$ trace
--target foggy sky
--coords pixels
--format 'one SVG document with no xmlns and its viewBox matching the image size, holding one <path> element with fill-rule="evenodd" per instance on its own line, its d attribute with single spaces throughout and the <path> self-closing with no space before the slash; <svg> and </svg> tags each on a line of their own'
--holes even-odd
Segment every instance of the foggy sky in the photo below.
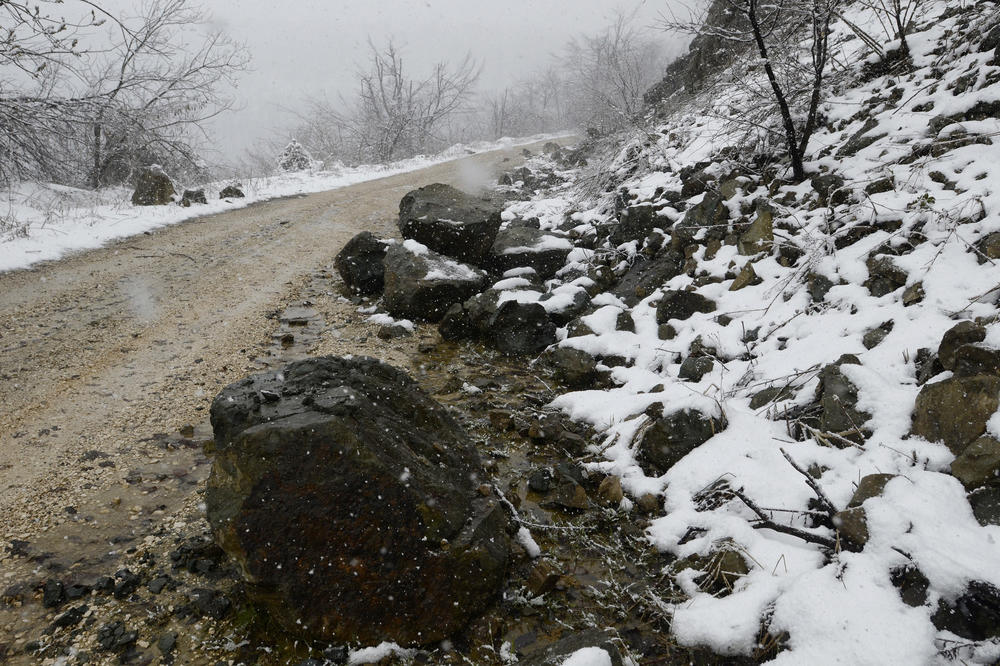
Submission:
<svg viewBox="0 0 1000 666">
<path fill-rule="evenodd" d="M 560 51 L 566 40 L 575 35 L 598 32 L 612 21 L 615 10 L 637 11 L 637 25 L 650 27 L 669 3 L 680 4 L 677 0 L 290 0 L 200 0 L 200 4 L 213 16 L 213 24 L 246 45 L 252 56 L 251 70 L 239 75 L 239 87 L 235 92 L 237 109 L 212 122 L 211 133 L 224 159 L 233 159 L 260 139 L 288 137 L 279 130 L 295 120 L 289 111 L 309 94 L 337 99 L 338 94 L 350 95 L 355 88 L 355 76 L 366 60 L 369 36 L 380 46 L 391 36 L 402 52 L 410 75 L 420 76 L 436 61 L 462 57 L 467 51 L 482 64 L 479 90 L 497 90 L 546 66 L 551 55 Z M 129 12 L 141 0 L 106 0 L 101 4 Z M 680 50 L 667 35 L 659 33 L 669 54 Z"/>
</svg>

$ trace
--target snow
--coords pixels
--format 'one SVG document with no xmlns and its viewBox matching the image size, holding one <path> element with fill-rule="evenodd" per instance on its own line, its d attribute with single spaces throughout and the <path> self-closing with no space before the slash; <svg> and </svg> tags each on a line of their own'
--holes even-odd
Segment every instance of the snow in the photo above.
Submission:
<svg viewBox="0 0 1000 666">
<path fill-rule="evenodd" d="M 401 326 L 412 333 L 415 329 L 415 325 L 413 321 L 406 319 L 396 319 L 384 313 L 377 313 L 367 318 L 367 321 L 377 325 L 388 326 L 396 325 Z M 368 308 L 360 308 L 359 311 L 365 310 Z"/>
<path fill-rule="evenodd" d="M 23 269 L 43 261 L 55 260 L 74 252 L 98 248 L 114 240 L 136 235 L 199 217 L 246 207 L 252 204 L 278 198 L 327 191 L 394 175 L 411 172 L 478 153 L 559 138 L 564 135 L 540 135 L 531 137 L 456 145 L 437 155 L 419 156 L 385 165 L 367 165 L 355 167 L 336 165 L 329 169 L 315 169 L 260 178 L 247 178 L 241 182 L 246 198 L 219 200 L 214 196 L 232 180 L 198 185 L 205 188 L 210 203 L 186 208 L 174 205 L 137 207 L 130 203 L 131 190 L 120 188 L 105 189 L 96 192 L 43 183 L 20 183 L 0 193 L 0 271 Z M 180 192 L 185 188 L 174 185 Z"/>
<path fill-rule="evenodd" d="M 564 660 L 561 666 L 612 666 L 612 662 L 611 657 L 606 650 L 598 647 L 587 647 L 576 651 Z"/>
<path fill-rule="evenodd" d="M 377 646 L 355 650 L 350 652 L 347 663 L 351 666 L 366 664 L 375 664 L 393 655 L 397 655 L 404 659 L 412 658 L 416 654 L 416 650 L 402 648 L 397 644 L 393 642 L 383 642 Z"/>
<path fill-rule="evenodd" d="M 940 602 L 953 602 L 973 580 L 1000 586 L 1000 527 L 979 525 L 960 482 L 947 473 L 955 456 L 943 445 L 910 435 L 917 384 L 915 363 L 919 350 L 936 350 L 944 333 L 959 321 L 984 318 L 988 347 L 999 348 L 996 264 L 973 249 L 988 234 L 1000 231 L 1000 118 L 929 125 L 932 119 L 1000 101 L 1000 71 L 967 35 L 984 34 L 995 21 L 990 5 L 929 2 L 909 39 L 914 71 L 858 82 L 856 69 L 832 76 L 824 123 L 812 140 L 807 172 L 831 171 L 843 177 L 855 200 L 835 207 L 814 205 L 810 181 L 769 192 L 745 177 L 727 203 L 735 218 L 763 197 L 774 207 L 775 237 L 793 242 L 805 253 L 795 265 L 785 266 L 776 256 L 741 256 L 733 245 L 723 245 L 711 260 L 698 248 L 696 277 L 681 273 L 631 308 L 611 293 L 596 294 L 583 321 L 594 333 L 569 338 L 563 329 L 558 345 L 627 361 L 610 369 L 613 388 L 564 392 L 549 405 L 599 431 L 588 466 L 620 477 L 630 498 L 653 492 L 663 503 L 664 513 L 652 519 L 645 534 L 654 548 L 680 558 L 713 553 L 724 543 L 737 550 L 750 568 L 729 594 L 715 596 L 699 589 L 693 573 L 676 576 L 685 599 L 670 599 L 672 636 L 682 645 L 704 646 L 721 655 L 751 655 L 764 625 L 772 635 L 788 634 L 772 664 L 921 664 L 949 662 L 947 649 L 961 643 L 965 663 L 990 663 L 1000 652 L 995 642 L 975 643 L 936 628 L 931 620 Z M 716 160 L 707 170 L 723 178 L 733 166 L 718 162 L 717 152 L 734 141 L 727 110 L 739 107 L 735 90 L 709 86 L 708 91 L 623 147 L 608 169 L 618 178 L 607 191 L 624 192 L 641 202 L 682 188 L 678 171 L 698 162 Z M 775 521 L 827 539 L 837 536 L 829 527 L 811 526 L 804 516 L 816 494 L 782 452 L 803 469 L 815 469 L 815 481 L 838 509 L 847 506 L 862 476 L 895 474 L 882 493 L 863 504 L 870 537 L 861 552 L 828 551 L 794 536 L 754 527 L 755 514 L 736 497 L 708 509 L 695 500 L 699 492 L 722 479 L 770 511 Z M 873 417 L 864 425 L 872 434 L 860 443 L 838 447 L 812 436 L 792 437 L 781 410 L 814 402 L 820 369 L 846 354 L 856 355 L 861 365 L 841 365 L 841 371 L 858 389 L 858 408 Z M 658 477 L 646 473 L 636 458 L 636 446 L 652 405 L 661 405 L 664 416 L 688 408 L 728 420 L 728 426 Z M 509 205 L 505 220 L 539 218 L 542 229 L 572 230 L 585 237 L 616 222 L 613 196 L 560 190 Z M 600 259 L 621 274 L 642 245 L 635 242 L 616 247 L 574 248 L 558 278 L 542 287 L 505 282 L 502 299 L 546 303 L 570 297 L 569 287 L 593 287 L 579 276 Z M 661 341 L 654 309 L 664 290 L 690 288 L 715 301 L 718 310 L 671 322 L 677 335 Z M 867 259 L 881 251 L 906 275 L 906 284 L 877 298 L 864 283 L 871 277 Z M 930 581 L 925 605 L 912 607 L 903 602 L 889 575 L 901 566 L 916 566 Z M 680 380 L 678 365 L 698 338 L 718 360 L 700 382 Z M 855 68 L 869 55 L 840 20 L 831 35 L 839 61 Z M 837 151 L 871 119 L 876 122 L 866 135 L 878 138 L 852 156 L 836 157 Z M 787 400 L 750 410 L 751 397 L 769 386 L 791 388 Z M 856 4 L 845 9 L 845 18 L 876 33 L 881 29 L 872 13 Z M 806 285 L 809 274 L 825 275 L 834 285 L 821 302 L 813 302 Z M 730 292 L 733 276 L 751 260 L 761 283 Z M 893 222 L 837 250 L 834 245 L 857 226 Z M 866 349 L 864 334 L 889 322 L 893 327 L 880 344 Z M 864 187 L 889 176 L 893 189 L 868 195 Z M 615 330 L 621 311 L 631 313 L 636 332 Z M 903 305 L 903 292 L 920 284 L 923 299 Z M 683 216 L 668 206 L 661 211 L 665 228 Z M 1000 412 L 987 423 L 987 433 L 1000 437 Z M 953 87 L 961 78 L 973 82 L 958 95 Z M 927 151 L 910 160 L 914 148 Z"/>
</svg>

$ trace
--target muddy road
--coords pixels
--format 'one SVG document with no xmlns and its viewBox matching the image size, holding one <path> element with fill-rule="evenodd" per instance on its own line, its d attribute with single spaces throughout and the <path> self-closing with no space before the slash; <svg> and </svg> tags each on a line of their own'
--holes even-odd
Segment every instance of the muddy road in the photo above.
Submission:
<svg viewBox="0 0 1000 666">
<path fill-rule="evenodd" d="M 207 434 L 203 428 L 211 398 L 225 385 L 260 367 L 274 335 L 283 326 L 305 325 L 306 321 L 280 321 L 286 306 L 305 307 L 310 291 L 333 290 L 327 278 L 335 255 L 351 236 L 365 229 L 381 236 L 394 236 L 398 201 L 408 190 L 436 181 L 467 187 L 471 177 L 493 184 L 496 174 L 520 163 L 522 147 L 473 156 L 421 170 L 322 193 L 262 203 L 232 212 L 200 218 L 25 271 L 0 274 L 0 542 L 33 541 L 41 533 L 73 519 L 75 509 L 119 486 L 133 468 L 160 464 L 166 473 L 180 474 L 191 461 L 177 460 L 163 442 L 179 432 L 192 442 Z M 340 353 L 373 353 L 358 343 L 361 338 L 331 330 L 329 337 Z"/>
</svg>

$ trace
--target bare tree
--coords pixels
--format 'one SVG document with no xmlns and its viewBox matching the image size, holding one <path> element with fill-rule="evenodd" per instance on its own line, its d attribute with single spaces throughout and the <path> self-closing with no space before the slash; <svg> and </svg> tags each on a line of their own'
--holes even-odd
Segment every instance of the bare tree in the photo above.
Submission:
<svg viewBox="0 0 1000 666">
<path fill-rule="evenodd" d="M 10 21 L 0 31 L 0 148 L 7 158 L 0 161 L 0 180 L 39 176 L 73 185 L 86 182 L 96 187 L 105 182 L 110 164 L 118 164 L 120 182 L 134 164 L 154 157 L 192 164 L 198 159 L 192 143 L 203 122 L 229 107 L 232 101 L 222 95 L 219 88 L 247 63 L 246 51 L 217 31 L 192 44 L 190 27 L 200 25 L 206 17 L 186 0 L 149 0 L 138 17 L 126 20 L 111 15 L 90 0 L 73 0 L 78 7 L 87 9 L 73 22 L 45 12 L 63 4 L 62 0 L 35 0 L 29 3 L 0 0 L 0 16 Z M 114 27 L 110 41 L 97 30 L 109 16 Z"/>
<path fill-rule="evenodd" d="M 898 55 L 901 60 L 906 61 L 910 60 L 910 50 L 907 37 L 911 30 L 915 20 L 924 4 L 924 0 L 859 0 L 860 5 L 870 10 L 874 15 L 886 39 L 899 41 Z M 887 54 L 882 40 L 877 36 L 872 34 L 840 15 L 840 17 L 862 41 L 881 57 L 885 58 Z"/>
<path fill-rule="evenodd" d="M 205 24 L 207 16 L 187 0 L 153 0 L 146 4 L 133 29 L 121 28 L 120 37 L 87 74 L 88 96 L 97 102 L 92 124 L 91 161 L 91 185 L 96 188 L 104 184 L 112 169 L 118 172 L 112 180 L 122 181 L 147 155 L 194 165 L 198 156 L 192 145 L 192 132 L 201 134 L 205 122 L 232 107 L 232 99 L 223 95 L 220 88 L 225 84 L 233 84 L 235 74 L 244 69 L 248 61 L 246 50 L 218 31 L 209 32 L 199 42 L 185 43 L 184 36 L 192 33 L 191 28 Z"/>
<path fill-rule="evenodd" d="M 337 105 L 322 97 L 308 98 L 306 113 L 299 115 L 303 125 L 294 132 L 315 154 L 366 162 L 385 162 L 440 147 L 445 139 L 443 133 L 452 119 L 466 108 L 471 99 L 479 73 L 479 65 L 468 55 L 454 66 L 441 61 L 434 65 L 428 75 L 422 78 L 413 78 L 406 69 L 403 55 L 391 40 L 382 49 L 369 40 L 370 59 L 367 67 L 358 72 L 358 89 L 354 99 L 341 99 Z"/>
<path fill-rule="evenodd" d="M 781 132 L 794 177 L 798 182 L 805 179 L 804 160 L 809 142 L 816 127 L 828 61 L 830 25 L 836 14 L 840 0 L 786 0 L 776 3 L 763 0 L 717 0 L 709 11 L 734 13 L 742 20 L 726 22 L 723 26 L 704 20 L 704 14 L 691 20 L 679 20 L 675 17 L 664 18 L 662 24 L 665 29 L 714 38 L 738 46 L 745 46 L 755 53 L 766 77 L 773 104 L 781 123 Z"/>
<path fill-rule="evenodd" d="M 662 51 L 658 43 L 635 26 L 634 15 L 618 13 L 610 26 L 600 33 L 571 39 L 566 46 L 561 61 L 576 93 L 574 104 L 578 111 L 576 120 L 580 123 L 608 130 L 636 123 L 644 112 L 643 94 L 659 78 L 663 63 Z"/>
</svg>

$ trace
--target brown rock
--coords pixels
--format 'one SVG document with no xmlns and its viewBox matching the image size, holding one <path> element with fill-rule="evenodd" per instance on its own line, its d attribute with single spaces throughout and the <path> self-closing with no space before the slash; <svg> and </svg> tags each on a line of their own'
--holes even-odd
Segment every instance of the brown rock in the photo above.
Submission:
<svg viewBox="0 0 1000 666">
<path fill-rule="evenodd" d="M 963 483 L 967 490 L 972 490 L 992 482 L 1000 481 L 1000 442 L 990 436 L 986 436 L 978 439 L 967 447 L 953 462 L 951 466 L 951 473 Z"/>
<path fill-rule="evenodd" d="M 599 498 L 607 505 L 616 506 L 621 502 L 624 497 L 621 480 L 618 476 L 610 475 L 601 481 L 597 493 Z"/>
<path fill-rule="evenodd" d="M 968 445 L 985 432 L 987 420 L 995 413 L 1000 402 L 1000 377 L 989 375 L 979 375 L 971 377 L 954 377 L 924 386 L 917 397 L 913 417 L 912 433 L 928 440 L 943 442 L 955 455 L 960 455 Z"/>
</svg>

